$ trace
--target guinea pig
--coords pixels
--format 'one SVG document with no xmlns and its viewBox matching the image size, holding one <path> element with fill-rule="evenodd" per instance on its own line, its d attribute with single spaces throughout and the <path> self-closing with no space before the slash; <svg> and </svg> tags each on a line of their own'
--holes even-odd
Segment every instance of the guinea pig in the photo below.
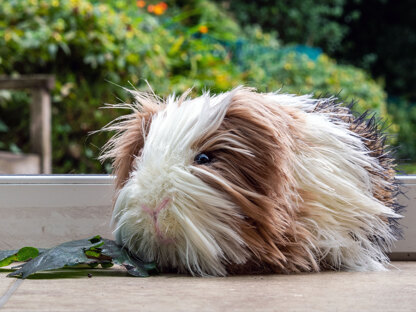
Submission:
<svg viewBox="0 0 416 312">
<path fill-rule="evenodd" d="M 120 104 L 132 111 L 128 114 L 120 117 L 104 129 L 117 132 L 103 147 L 102 160 L 111 159 L 114 171 L 116 192 L 112 219 L 117 243 L 145 261 L 155 261 L 161 271 L 185 272 L 199 276 L 224 276 L 229 274 L 260 273 L 284 273 L 329 270 L 384 270 L 389 262 L 386 254 L 400 231 L 397 225 L 399 203 L 396 198 L 398 191 L 393 160 L 385 145 L 385 137 L 375 119 L 353 114 L 350 108 L 339 104 L 336 98 L 314 98 L 308 95 L 300 96 L 277 93 L 259 93 L 250 88 L 239 87 L 217 96 L 206 92 L 201 96 L 191 99 L 188 92 L 180 97 L 170 96 L 164 100 L 150 93 L 130 91 L 134 98 L 134 104 Z"/>
</svg>

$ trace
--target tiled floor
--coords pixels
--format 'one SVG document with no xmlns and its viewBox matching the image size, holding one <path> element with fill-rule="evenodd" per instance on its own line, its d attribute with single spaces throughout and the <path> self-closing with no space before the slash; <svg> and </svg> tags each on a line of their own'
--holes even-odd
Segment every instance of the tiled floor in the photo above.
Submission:
<svg viewBox="0 0 416 312">
<path fill-rule="evenodd" d="M 393 262 L 394 268 L 387 272 L 352 273 L 348 272 L 328 272 L 313 274 L 255 276 L 239 276 L 223 278 L 198 278 L 174 275 L 164 275 L 147 278 L 135 278 L 127 276 L 121 269 L 94 270 L 84 269 L 41 273 L 25 280 L 6 278 L 7 270 L 0 270 L 0 305 L 6 311 L 190 311 L 378 311 L 416 311 L 416 262 Z M 91 279 L 86 275 L 92 273 Z"/>
</svg>

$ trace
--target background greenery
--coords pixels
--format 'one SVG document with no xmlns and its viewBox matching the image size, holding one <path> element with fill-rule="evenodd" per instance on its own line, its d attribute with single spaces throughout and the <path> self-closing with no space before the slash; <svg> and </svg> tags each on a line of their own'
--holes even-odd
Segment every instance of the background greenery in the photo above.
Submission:
<svg viewBox="0 0 416 312">
<path fill-rule="evenodd" d="M 284 44 L 301 44 L 318 47 L 342 64 L 350 64 L 364 69 L 372 75 L 383 87 L 387 94 L 388 111 L 394 124 L 392 129 L 396 136 L 396 154 L 400 162 L 416 162 L 416 91 L 414 87 L 416 83 L 416 9 L 412 0 L 300 0 L 280 0 L 230 1 L 216 0 L 222 7 L 227 9 L 242 24 L 259 24 L 263 30 L 276 32 L 276 37 Z M 401 166 L 407 171 L 416 173 L 416 165 Z"/>
<path fill-rule="evenodd" d="M 383 80 L 376 75 L 377 81 L 371 78 L 372 67 L 364 64 L 370 57 L 363 55 L 360 60 L 352 56 L 353 46 L 342 55 L 344 41 L 352 32 L 353 26 L 341 20 L 346 18 L 352 23 L 360 20 L 360 7 L 348 7 L 345 0 L 329 1 L 259 1 L 255 2 L 194 0 L 190 1 L 138 1 L 118 0 L 114 1 L 60 0 L 11 0 L 0 2 L 0 74 L 12 75 L 40 73 L 56 74 L 57 80 L 53 95 L 53 172 L 58 173 L 96 173 L 109 171 L 108 163 L 103 166 L 96 160 L 100 148 L 108 138 L 107 134 L 88 135 L 124 112 L 98 109 L 104 104 L 130 100 L 119 85 L 146 90 L 146 79 L 158 94 L 165 96 L 172 92 L 180 93 L 193 86 L 195 94 L 206 88 L 219 93 L 241 84 L 257 87 L 261 91 L 281 90 L 294 93 L 336 94 L 345 101 L 357 100 L 358 111 L 375 110 L 392 124 L 390 131 L 397 134 L 393 144 L 404 143 L 406 149 L 399 149 L 401 158 L 416 159 L 416 150 L 414 141 L 416 110 L 403 88 L 398 95 L 392 93 L 387 96 Z M 0 95 L 0 149 L 28 152 L 28 94 L 2 91 Z"/>
</svg>

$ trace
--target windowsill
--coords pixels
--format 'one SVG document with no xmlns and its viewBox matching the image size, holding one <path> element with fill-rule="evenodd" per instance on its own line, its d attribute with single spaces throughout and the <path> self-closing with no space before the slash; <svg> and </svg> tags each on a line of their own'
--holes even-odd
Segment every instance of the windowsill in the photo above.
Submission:
<svg viewBox="0 0 416 312">
<path fill-rule="evenodd" d="M 115 177 L 108 175 L 73 174 L 75 175 L 0 175 L 0 242 L 0 249 L 14 249 L 24 246 L 49 247 L 61 242 L 89 237 L 99 234 L 105 237 L 111 237 L 111 229 L 109 224 L 112 212 L 112 204 L 114 193 L 113 182 Z M 404 239 L 397 242 L 393 250 L 394 259 L 399 260 L 415 259 L 416 255 L 416 175 L 398 176 L 402 190 L 406 195 L 400 195 L 399 200 L 401 204 L 407 207 L 403 213 L 404 217 L 400 222 L 404 231 Z"/>
</svg>

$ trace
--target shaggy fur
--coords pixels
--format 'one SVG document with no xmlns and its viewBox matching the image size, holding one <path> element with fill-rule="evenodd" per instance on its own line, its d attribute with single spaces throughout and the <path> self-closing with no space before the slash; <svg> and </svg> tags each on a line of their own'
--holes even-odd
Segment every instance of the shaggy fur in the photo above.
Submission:
<svg viewBox="0 0 416 312">
<path fill-rule="evenodd" d="M 392 159 L 385 150 L 384 139 L 373 118 L 367 121 L 365 116 L 354 117 L 349 108 L 338 105 L 334 99 L 313 99 L 309 96 L 297 96 L 274 93 L 260 94 L 251 89 L 240 87 L 222 95 L 212 96 L 207 93 L 196 99 L 170 97 L 165 101 L 143 93 L 133 92 L 137 102 L 126 106 L 133 111 L 105 128 L 118 131 L 105 147 L 101 159 L 113 159 L 117 192 L 113 215 L 116 240 L 144 260 L 157 262 L 162 270 L 175 270 L 196 275 L 213 275 L 220 276 L 237 273 L 252 273 L 318 271 L 322 269 L 369 270 L 383 270 L 388 260 L 385 253 L 394 241 L 395 220 L 400 217 L 397 213 L 396 186 Z M 200 152 L 209 155 L 213 161 L 200 165 L 193 160 Z"/>
</svg>

